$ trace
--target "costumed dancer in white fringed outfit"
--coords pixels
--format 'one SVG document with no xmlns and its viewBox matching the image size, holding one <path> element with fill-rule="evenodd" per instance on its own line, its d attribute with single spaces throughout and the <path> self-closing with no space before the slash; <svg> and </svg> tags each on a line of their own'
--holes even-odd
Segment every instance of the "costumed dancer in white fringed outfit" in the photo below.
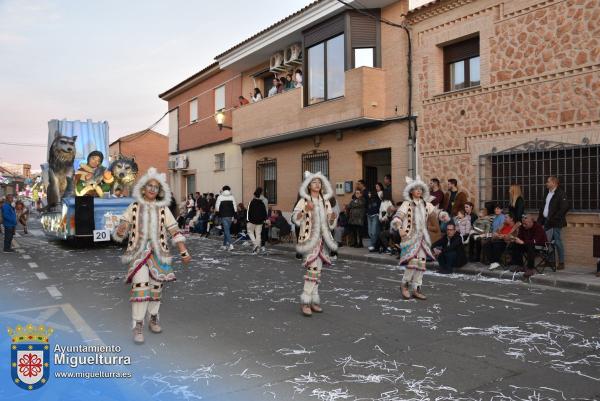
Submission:
<svg viewBox="0 0 600 401">
<path fill-rule="evenodd" d="M 331 265 L 330 251 L 337 251 L 337 244 L 332 236 L 331 231 L 336 225 L 338 215 L 333 212 L 329 200 L 334 194 L 330 183 L 320 172 L 313 174 L 307 171 L 304 175 L 305 179 L 299 190 L 301 198 L 296 205 L 292 214 L 292 220 L 300 229 L 296 249 L 304 258 L 303 266 L 307 269 L 304 278 L 304 287 L 301 296 L 301 306 L 304 316 L 311 316 L 313 312 L 320 313 L 322 311 L 318 289 L 321 278 L 321 270 L 324 265 Z"/>
<path fill-rule="evenodd" d="M 129 232 L 128 246 L 125 253 L 122 257 L 122 261 L 129 265 L 126 282 L 131 284 L 131 295 L 133 327 L 133 341 L 139 344 L 144 342 L 143 331 L 143 326 L 146 314 L 150 315 L 148 324 L 151 332 L 159 334 L 162 330 L 158 321 L 158 315 L 164 283 L 176 280 L 171 267 L 172 260 L 167 243 L 170 236 L 172 241 L 178 248 L 182 261 L 186 264 L 192 259 L 185 246 L 185 238 L 180 231 L 176 221 L 168 207 L 171 201 L 171 192 L 166 180 L 165 174 L 159 174 L 155 168 L 151 167 L 145 175 L 139 179 L 132 192 L 135 201 L 129 206 L 121 217 L 121 222 L 113 234 L 113 239 L 122 243 Z"/>
<path fill-rule="evenodd" d="M 450 221 L 447 212 L 440 210 L 424 199 L 430 199 L 429 189 L 418 175 L 415 180 L 406 177 L 407 184 L 403 193 L 404 201 L 398 209 L 391 222 L 391 227 L 399 232 L 401 239 L 401 251 L 400 264 L 407 263 L 402 280 L 402 295 L 405 300 L 412 297 L 408 287 L 412 287 L 412 294 L 416 299 L 425 300 L 426 296 L 421 292 L 422 280 L 426 267 L 427 257 L 435 258 L 431 250 L 431 243 L 427 226 L 429 216 L 434 215 L 443 221 Z"/>
</svg>

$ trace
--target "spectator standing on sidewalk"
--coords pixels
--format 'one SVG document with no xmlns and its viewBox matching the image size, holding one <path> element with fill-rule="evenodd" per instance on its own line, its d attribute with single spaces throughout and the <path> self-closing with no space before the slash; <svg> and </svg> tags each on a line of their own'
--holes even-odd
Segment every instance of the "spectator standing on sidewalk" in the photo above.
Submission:
<svg viewBox="0 0 600 401">
<path fill-rule="evenodd" d="M 441 189 L 440 182 L 438 178 L 432 178 L 430 181 L 430 193 L 433 198 L 431 201 L 432 205 L 436 206 L 441 208 L 443 204 L 444 198 L 444 194 L 442 190 Z"/>
<path fill-rule="evenodd" d="M 363 225 L 364 218 L 366 210 L 366 202 L 361 190 L 357 187 L 354 196 L 352 200 L 348 206 L 348 218 L 351 231 L 351 235 L 353 242 L 353 246 L 356 248 L 362 248 L 362 237 L 361 232 Z"/>
<path fill-rule="evenodd" d="M 447 211 L 450 216 L 452 217 L 456 216 L 459 210 L 464 210 L 464 205 L 468 200 L 467 195 L 464 191 L 459 191 L 458 187 L 458 183 L 456 179 L 452 178 L 448 180 L 448 191 L 444 198 L 444 204 L 443 209 Z"/>
<path fill-rule="evenodd" d="M 367 212 L 368 232 L 370 240 L 369 252 L 376 252 L 379 248 L 379 236 L 380 230 L 379 211 L 383 196 L 383 184 L 377 183 L 375 187 L 375 191 L 369 193 L 369 198 L 367 204 Z"/>
<path fill-rule="evenodd" d="M 509 213 L 513 214 L 517 219 L 521 219 L 525 212 L 525 203 L 522 194 L 521 187 L 516 184 L 511 184 L 509 191 L 510 202 L 509 209 Z"/>
<path fill-rule="evenodd" d="M 558 269 L 560 270 L 564 269 L 565 253 L 564 246 L 562 242 L 561 233 L 562 228 L 566 226 L 566 215 L 570 207 L 567 197 L 564 191 L 560 186 L 560 180 L 555 176 L 549 176 L 546 183 L 547 190 L 544 203 L 539 212 L 538 222 L 543 225 L 546 231 L 552 231 L 548 239 L 553 241 L 558 253 L 559 260 Z"/>
<path fill-rule="evenodd" d="M 384 195 L 387 194 L 388 194 L 390 201 L 392 198 L 392 179 L 391 174 L 386 174 L 384 177 L 384 183 L 383 181 L 384 191 L 383 189 Z"/>
<path fill-rule="evenodd" d="M 27 226 L 27 222 L 29 215 L 29 210 L 21 200 L 18 200 L 15 205 L 15 210 L 17 217 L 18 223 L 20 223 L 23 227 L 24 234 L 28 234 Z"/>
<path fill-rule="evenodd" d="M 218 198 L 215 205 L 215 212 L 220 216 L 223 230 L 223 244 L 220 249 L 223 250 L 233 250 L 233 246 L 231 236 L 231 227 L 237 211 L 236 203 L 235 199 L 231 193 L 231 188 L 227 185 L 222 187 L 222 192 Z"/>
<path fill-rule="evenodd" d="M 13 194 L 7 194 L 4 204 L 2 206 L 2 223 L 4 227 L 4 246 L 3 251 L 6 253 L 10 253 L 15 252 L 12 246 L 12 241 L 17 223 L 17 218 L 15 210 L 12 205 L 13 199 Z"/>
<path fill-rule="evenodd" d="M 248 230 L 248 234 L 254 246 L 253 249 L 253 254 L 257 254 L 259 252 L 261 245 L 261 235 L 264 223 L 267 218 L 267 209 L 264 203 L 261 199 L 262 193 L 262 188 L 257 188 L 254 193 L 254 197 L 250 202 L 248 206 L 248 217 L 247 215 L 248 222 L 247 226 Z"/>
</svg>

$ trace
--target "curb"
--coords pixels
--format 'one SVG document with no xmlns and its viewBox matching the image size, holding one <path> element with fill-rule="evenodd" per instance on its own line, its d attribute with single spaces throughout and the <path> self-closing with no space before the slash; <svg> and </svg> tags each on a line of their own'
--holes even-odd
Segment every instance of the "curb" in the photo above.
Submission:
<svg viewBox="0 0 600 401">
<path fill-rule="evenodd" d="M 516 275 L 512 272 L 503 270 L 489 270 L 481 264 L 481 267 L 469 263 L 461 268 L 457 269 L 456 272 L 468 275 L 478 275 L 511 281 L 516 281 L 538 285 L 573 290 L 592 292 L 600 294 L 600 279 L 595 282 L 583 282 L 557 278 L 560 273 L 555 273 L 551 276 L 543 274 L 536 274 L 527 281 L 521 280 L 521 275 Z M 384 255 L 367 253 L 358 255 L 348 254 L 342 251 L 338 253 L 338 257 L 342 259 L 372 263 L 390 266 L 398 266 L 397 258 Z M 272 249 L 293 253 L 294 251 L 292 244 L 276 244 L 268 247 Z"/>
<path fill-rule="evenodd" d="M 600 293 L 600 279 L 595 282 L 582 282 L 558 278 L 554 274 L 559 275 L 561 273 L 555 273 L 551 276 L 544 274 L 537 274 L 531 277 L 528 282 L 532 284 L 572 290 L 576 290 Z M 458 269 L 455 272 L 470 275 L 478 275 L 513 281 L 517 281 L 527 283 L 527 281 L 523 281 L 520 274 L 516 275 L 512 272 L 503 270 L 489 270 L 485 267 L 480 267 L 470 264 L 468 264 Z M 398 266 L 397 260 L 394 257 L 382 256 L 375 254 L 354 255 L 341 252 L 342 253 L 338 253 L 339 258 L 349 260 L 368 262 L 392 266 Z M 284 251 L 293 251 L 292 246 L 279 245 L 272 245 L 271 248 Z"/>
</svg>

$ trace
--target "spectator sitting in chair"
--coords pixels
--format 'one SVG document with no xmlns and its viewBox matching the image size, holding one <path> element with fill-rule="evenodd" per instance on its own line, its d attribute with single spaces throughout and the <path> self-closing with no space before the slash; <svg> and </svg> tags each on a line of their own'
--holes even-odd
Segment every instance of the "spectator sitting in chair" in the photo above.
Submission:
<svg viewBox="0 0 600 401">
<path fill-rule="evenodd" d="M 523 267 L 523 254 L 527 255 L 527 268 L 524 275 L 526 278 L 535 274 L 535 264 L 536 246 L 544 246 L 547 241 L 546 234 L 542 226 L 527 215 L 523 215 L 522 220 L 522 224 L 518 231 L 518 235 L 515 241 L 511 256 L 511 260 L 516 264 Z"/>
<path fill-rule="evenodd" d="M 432 245 L 433 252 L 437 259 L 440 267 L 438 272 L 444 274 L 449 274 L 453 273 L 454 269 L 464 266 L 466 264 L 467 260 L 463 243 L 461 238 L 454 223 L 448 223 L 446 227 L 446 235 L 434 243 Z"/>
<path fill-rule="evenodd" d="M 487 237 L 491 235 L 492 228 L 491 221 L 486 208 L 482 208 L 479 212 L 479 218 L 474 222 L 472 232 L 473 236 L 469 242 L 469 256 L 471 262 L 479 262 L 480 260 L 482 244 Z"/>
<path fill-rule="evenodd" d="M 471 231 L 471 219 L 470 215 L 466 215 L 465 210 L 459 210 L 454 218 L 454 222 L 459 235 L 461 236 L 462 240 L 465 240 L 469 235 Z M 447 230 L 447 225 L 446 228 Z"/>
<path fill-rule="evenodd" d="M 282 214 L 282 210 L 275 210 L 273 214 L 274 218 L 271 224 L 271 239 L 279 241 L 284 237 L 288 236 L 291 232 L 291 227 L 289 222 L 285 218 Z"/>
<path fill-rule="evenodd" d="M 516 233 L 520 225 L 521 224 L 516 222 L 515 216 L 509 214 L 505 216 L 503 225 L 498 231 L 493 233 L 491 241 L 484 244 L 484 251 L 488 257 L 488 261 L 490 262 L 489 270 L 497 269 L 500 265 L 500 260 L 502 255 L 506 249 L 508 244 L 515 241 Z"/>
<path fill-rule="evenodd" d="M 499 231 L 502 227 L 504 223 L 505 217 L 502 206 L 500 204 L 496 204 L 494 207 L 494 216 L 492 220 L 492 233 L 495 233 Z"/>
</svg>

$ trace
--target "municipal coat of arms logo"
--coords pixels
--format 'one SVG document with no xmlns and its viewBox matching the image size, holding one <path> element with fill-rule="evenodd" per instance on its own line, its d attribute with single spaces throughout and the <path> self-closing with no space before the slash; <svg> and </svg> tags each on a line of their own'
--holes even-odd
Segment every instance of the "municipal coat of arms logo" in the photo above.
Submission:
<svg viewBox="0 0 600 401">
<path fill-rule="evenodd" d="M 49 337 L 53 334 L 53 329 L 43 325 L 37 326 L 30 324 L 24 327 L 17 325 L 14 330 L 8 327 L 8 333 L 11 338 L 11 374 L 13 382 L 18 386 L 26 390 L 35 390 L 46 384 L 49 378 L 50 368 L 50 350 Z"/>
</svg>

